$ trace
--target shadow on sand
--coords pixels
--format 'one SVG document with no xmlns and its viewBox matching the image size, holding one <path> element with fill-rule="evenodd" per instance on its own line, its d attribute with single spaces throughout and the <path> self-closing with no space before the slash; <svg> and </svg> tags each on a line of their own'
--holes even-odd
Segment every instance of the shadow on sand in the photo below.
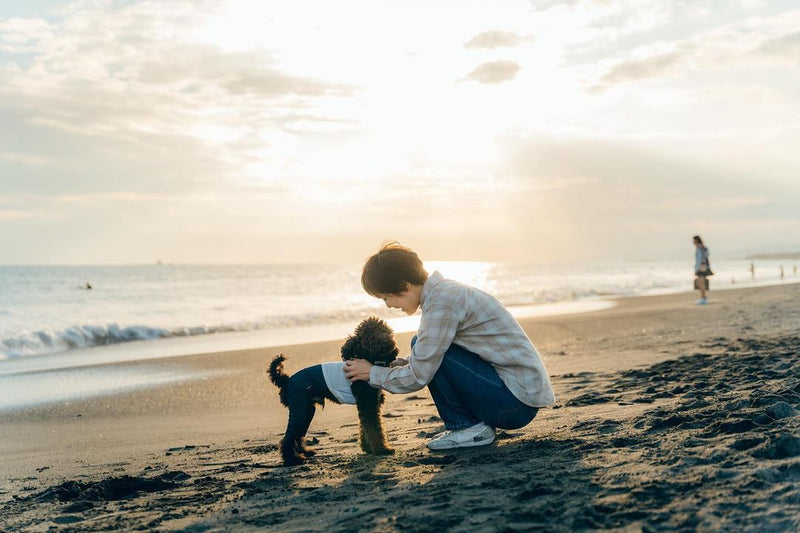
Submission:
<svg viewBox="0 0 800 533">
<path fill-rule="evenodd" d="M 800 356 L 800 337 L 712 339 L 700 348 L 705 351 L 645 368 L 600 376 L 574 375 L 555 378 L 575 385 L 560 407 L 567 425 L 545 435 L 501 433 L 497 446 L 440 454 L 429 454 L 421 445 L 405 446 L 393 456 L 353 455 L 355 442 L 329 439 L 314 461 L 295 468 L 281 467 L 274 442 L 247 442 L 235 447 L 190 446 L 168 450 L 170 461 L 155 461 L 141 474 L 85 480 L 69 480 L 36 493 L 8 498 L 0 507 L 0 524 L 9 529 L 109 530 L 222 531 L 240 529 L 294 531 L 575 531 L 598 530 L 653 531 L 796 531 L 800 525 Z M 418 428 L 406 425 L 404 437 Z"/>
<path fill-rule="evenodd" d="M 286 530 L 351 531 L 439 531 L 454 528 L 479 529 L 483 527 L 528 530 L 548 526 L 556 520 L 567 529 L 582 529 L 593 526 L 592 502 L 600 488 L 591 483 L 592 471 L 581 460 L 582 440 L 539 439 L 514 442 L 495 447 L 442 454 L 415 452 L 382 458 L 363 456 L 343 459 L 323 466 L 312 464 L 295 469 L 278 469 L 268 474 L 269 479 L 261 479 L 248 484 L 239 506 L 245 510 L 237 520 L 256 527 L 279 526 Z M 276 494 L 274 477 L 284 477 L 288 482 L 289 494 Z"/>
</svg>

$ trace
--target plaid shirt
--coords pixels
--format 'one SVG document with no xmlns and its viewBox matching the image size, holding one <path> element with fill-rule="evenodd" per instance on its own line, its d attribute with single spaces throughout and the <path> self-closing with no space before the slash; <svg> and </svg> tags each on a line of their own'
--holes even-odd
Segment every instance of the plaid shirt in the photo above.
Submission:
<svg viewBox="0 0 800 533">
<path fill-rule="evenodd" d="M 441 363 L 444 353 L 451 344 L 456 344 L 476 354 L 493 365 L 502 381 L 521 402 L 534 407 L 544 407 L 554 404 L 555 398 L 548 374 L 536 349 L 519 324 L 508 311 L 492 296 L 475 288 L 445 278 L 438 272 L 434 272 L 424 284 L 420 296 L 422 314 L 416 342 L 408 358 L 408 365 L 392 368 L 372 366 L 369 383 L 393 393 L 408 393 L 421 389 L 432 380 Z"/>
</svg>

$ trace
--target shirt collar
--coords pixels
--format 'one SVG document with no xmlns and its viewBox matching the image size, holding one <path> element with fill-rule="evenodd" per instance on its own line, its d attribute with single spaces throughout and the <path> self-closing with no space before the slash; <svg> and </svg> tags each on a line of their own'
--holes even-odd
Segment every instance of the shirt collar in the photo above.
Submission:
<svg viewBox="0 0 800 533">
<path fill-rule="evenodd" d="M 420 294 L 420 306 L 424 305 L 424 303 L 427 297 L 434 289 L 437 284 L 444 279 L 442 275 L 437 271 L 434 271 L 428 278 L 424 284 Z"/>
</svg>

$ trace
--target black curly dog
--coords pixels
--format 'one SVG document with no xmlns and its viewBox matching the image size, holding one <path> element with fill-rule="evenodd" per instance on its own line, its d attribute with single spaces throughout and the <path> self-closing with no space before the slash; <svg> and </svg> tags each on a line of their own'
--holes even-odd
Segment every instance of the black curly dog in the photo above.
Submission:
<svg viewBox="0 0 800 533">
<path fill-rule="evenodd" d="M 289 377 L 284 371 L 283 364 L 287 357 L 280 353 L 271 361 L 268 370 L 269 379 L 280 389 L 280 402 L 289 408 L 289 419 L 285 435 L 280 444 L 280 451 L 284 465 L 302 465 L 314 452 L 305 446 L 305 436 L 315 413 L 315 403 L 324 407 L 325 398 L 339 404 L 326 385 L 320 365 L 309 366 Z M 364 359 L 376 365 L 387 366 L 397 358 L 398 351 L 391 328 L 383 321 L 373 316 L 359 323 L 352 337 L 348 336 L 341 349 L 342 360 Z M 389 454 L 395 451 L 387 446 L 380 416 L 380 410 L 384 400 L 384 391 L 371 387 L 367 381 L 358 381 L 351 384 L 351 389 L 356 401 L 360 425 L 360 445 L 365 454 Z"/>
</svg>

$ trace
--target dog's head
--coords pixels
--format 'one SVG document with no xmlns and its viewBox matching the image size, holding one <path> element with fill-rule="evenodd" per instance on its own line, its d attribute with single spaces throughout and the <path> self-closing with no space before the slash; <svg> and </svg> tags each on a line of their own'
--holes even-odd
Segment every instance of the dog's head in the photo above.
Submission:
<svg viewBox="0 0 800 533">
<path fill-rule="evenodd" d="M 357 327 L 353 335 L 348 337 L 341 349 L 342 360 L 357 359 L 364 359 L 375 365 L 387 366 L 398 357 L 399 351 L 396 345 L 392 329 L 382 319 L 371 317 L 362 321 Z"/>
</svg>

